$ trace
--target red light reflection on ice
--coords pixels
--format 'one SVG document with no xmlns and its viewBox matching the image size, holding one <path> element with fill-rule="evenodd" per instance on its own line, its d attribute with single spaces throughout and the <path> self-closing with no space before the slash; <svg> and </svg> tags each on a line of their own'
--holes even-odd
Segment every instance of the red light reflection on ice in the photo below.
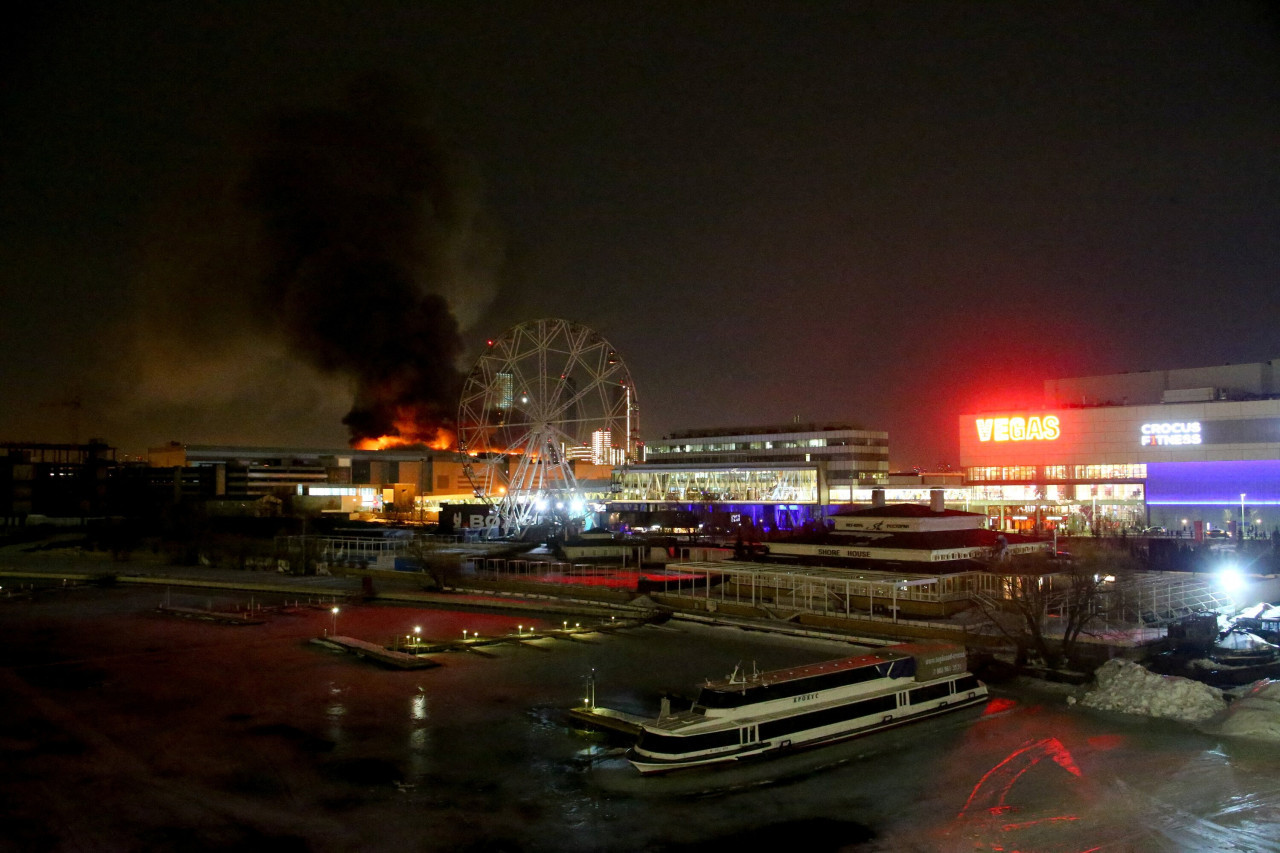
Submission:
<svg viewBox="0 0 1280 853">
<path fill-rule="evenodd" d="M 989 716 L 1001 713 L 1011 709 L 1017 705 L 1016 701 L 1012 699 L 1003 697 L 995 697 L 990 699 L 987 705 L 982 712 L 982 716 Z"/>
<path fill-rule="evenodd" d="M 1075 815 L 1067 815 L 1065 816 L 1059 816 L 1018 823 L 1009 823 L 1001 826 L 1002 831 L 1014 831 L 1046 823 L 1063 822 L 1067 822 L 1079 820 L 1079 817 Z"/>
<path fill-rule="evenodd" d="M 1054 762 L 1078 778 L 1082 774 L 1068 751 L 1057 738 L 1046 738 L 1026 745 L 1016 750 L 981 777 L 958 815 L 961 819 L 972 809 L 986 809 L 995 814 L 1001 813 L 1008 808 L 1005 802 L 1006 797 L 1019 778 L 1045 758 L 1052 758 Z"/>
<path fill-rule="evenodd" d="M 1077 814 L 1051 815 L 1024 821 L 994 822 L 1019 810 L 1007 802 L 1011 790 L 1024 775 L 1047 758 L 1076 778 L 1083 777 L 1068 749 L 1056 738 L 1051 737 L 1028 742 L 1011 753 L 984 774 L 972 790 L 968 799 L 956 818 L 956 823 L 974 824 L 991 821 L 990 826 L 1002 833 L 1013 833 L 1039 826 L 1073 823 L 1082 819 Z M 990 850 L 1017 850 L 1017 845 L 991 844 Z M 1095 845 L 1079 851 L 1085 853 L 1098 850 Z"/>
<path fill-rule="evenodd" d="M 1118 748 L 1124 745 L 1126 739 L 1123 736 L 1116 734 L 1093 735 L 1088 738 L 1088 744 L 1093 748 L 1100 751 L 1110 750 Z"/>
</svg>

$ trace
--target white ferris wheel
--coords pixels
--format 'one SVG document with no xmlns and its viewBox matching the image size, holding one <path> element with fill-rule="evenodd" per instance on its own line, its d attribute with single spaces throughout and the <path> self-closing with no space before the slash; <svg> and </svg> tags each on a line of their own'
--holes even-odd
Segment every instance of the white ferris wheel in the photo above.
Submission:
<svg viewBox="0 0 1280 853">
<path fill-rule="evenodd" d="M 628 369 L 608 340 L 587 326 L 560 319 L 540 319 L 519 324 L 489 343 L 464 382 L 458 414 L 458 446 L 476 496 L 498 507 L 495 523 L 505 535 L 518 535 L 530 526 L 549 519 L 581 519 L 588 511 L 587 500 L 573 471 L 577 460 L 609 466 L 633 462 L 638 424 L 638 402 Z"/>
</svg>

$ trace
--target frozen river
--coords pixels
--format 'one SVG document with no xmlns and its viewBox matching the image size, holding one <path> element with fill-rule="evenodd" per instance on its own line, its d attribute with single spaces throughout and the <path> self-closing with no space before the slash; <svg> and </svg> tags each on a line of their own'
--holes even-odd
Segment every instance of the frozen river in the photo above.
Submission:
<svg viewBox="0 0 1280 853">
<path fill-rule="evenodd" d="M 701 679 L 724 676 L 739 662 L 764 669 L 843 656 L 849 645 L 681 623 L 493 650 L 494 657 L 446 653 L 439 669 L 391 672 L 305 642 L 334 624 L 325 609 L 275 617 L 266 624 L 231 627 L 158 615 L 156 590 L 85 589 L 0 605 L 0 744 L 4 757 L 1 850 L 207 850 L 268 844 L 279 850 L 658 851 L 734 841 L 800 850 L 1280 851 L 1280 747 L 1206 736 L 1188 726 L 1069 707 L 1062 694 L 996 687 L 988 707 L 753 767 L 644 780 L 616 757 L 590 762 L 585 753 L 610 742 L 571 728 L 562 711 L 581 702 L 588 672 L 595 671 L 599 704 L 653 715 L 664 691 L 691 696 Z M 388 607 L 343 607 L 338 632 L 378 643 L 421 627 L 424 638 L 504 634 L 530 618 Z M 193 605 L 231 603 L 224 595 L 184 597 Z"/>
</svg>

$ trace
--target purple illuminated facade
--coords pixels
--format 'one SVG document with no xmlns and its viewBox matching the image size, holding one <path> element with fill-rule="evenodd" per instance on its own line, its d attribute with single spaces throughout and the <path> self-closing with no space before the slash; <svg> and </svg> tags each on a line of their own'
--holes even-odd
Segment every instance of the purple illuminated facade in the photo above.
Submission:
<svg viewBox="0 0 1280 853">
<path fill-rule="evenodd" d="M 1233 530 L 1243 517 L 1245 535 L 1264 536 L 1280 527 L 1280 459 L 1258 459 L 1245 461 L 1196 461 L 1148 464 L 1146 488 L 1148 511 L 1152 524 L 1178 532 L 1194 530 L 1197 521 L 1215 527 Z"/>
<path fill-rule="evenodd" d="M 1147 502 L 1149 506 L 1222 506 L 1238 508 L 1243 494 L 1247 505 L 1280 506 L 1280 459 L 1248 461 L 1213 461 L 1147 464 Z"/>
</svg>

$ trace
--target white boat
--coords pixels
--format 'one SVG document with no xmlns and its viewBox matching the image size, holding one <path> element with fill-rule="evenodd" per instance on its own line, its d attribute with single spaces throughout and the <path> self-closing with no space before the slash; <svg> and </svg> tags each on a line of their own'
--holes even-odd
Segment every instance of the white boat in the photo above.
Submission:
<svg viewBox="0 0 1280 853">
<path fill-rule="evenodd" d="M 919 642 L 891 646 L 850 658 L 749 675 L 736 671 L 724 680 L 706 682 L 690 710 L 670 714 L 665 707 L 656 721 L 643 723 L 637 742 L 627 753 L 627 759 L 644 775 L 753 759 L 785 751 L 826 745 L 985 702 L 988 688 L 968 671 L 964 647 L 943 642 Z"/>
</svg>

